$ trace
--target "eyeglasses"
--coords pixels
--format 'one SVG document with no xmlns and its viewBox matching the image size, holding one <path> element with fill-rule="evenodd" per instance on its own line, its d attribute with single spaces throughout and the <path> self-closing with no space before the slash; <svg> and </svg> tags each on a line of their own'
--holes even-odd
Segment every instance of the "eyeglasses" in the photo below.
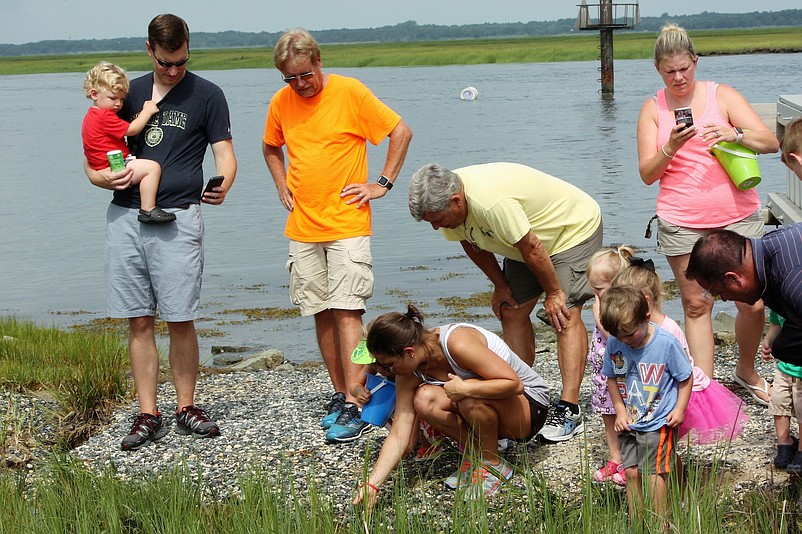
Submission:
<svg viewBox="0 0 802 534">
<path fill-rule="evenodd" d="M 703 289 L 702 294 L 703 298 L 708 299 L 714 298 L 712 291 L 713 286 L 717 283 L 718 283 L 722 275 L 719 275 L 715 277 L 713 282 L 711 283 L 707 289 Z"/>
<path fill-rule="evenodd" d="M 395 374 L 395 372 L 394 368 L 395 364 L 388 365 L 380 362 L 379 360 L 375 360 L 374 362 L 378 368 L 379 367 L 384 373 L 391 374 Z"/>
<path fill-rule="evenodd" d="M 155 56 L 154 52 L 153 57 L 160 66 L 166 69 L 173 68 L 171 67 L 182 68 L 190 59 L 189 52 L 188 50 L 187 57 L 184 59 L 176 62 L 164 61 Z"/>
<path fill-rule="evenodd" d="M 283 81 L 288 84 L 298 79 L 305 80 L 315 74 L 314 71 L 304 73 L 290 76 L 282 76 Z"/>
</svg>

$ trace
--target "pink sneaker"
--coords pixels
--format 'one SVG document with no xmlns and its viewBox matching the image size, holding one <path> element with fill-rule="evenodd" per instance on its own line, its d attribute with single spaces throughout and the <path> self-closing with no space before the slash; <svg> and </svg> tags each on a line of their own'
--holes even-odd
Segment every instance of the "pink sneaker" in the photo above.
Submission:
<svg viewBox="0 0 802 534">
<path fill-rule="evenodd" d="M 596 471 L 593 476 L 594 480 L 598 482 L 606 482 L 611 481 L 617 485 L 622 486 L 626 486 L 626 477 L 624 471 L 624 465 L 608 460 L 605 466 Z"/>
</svg>

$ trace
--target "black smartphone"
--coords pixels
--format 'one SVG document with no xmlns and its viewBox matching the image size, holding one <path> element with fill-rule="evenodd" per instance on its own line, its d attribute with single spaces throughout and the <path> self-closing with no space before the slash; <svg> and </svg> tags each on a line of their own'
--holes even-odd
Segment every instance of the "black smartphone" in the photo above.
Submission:
<svg viewBox="0 0 802 534">
<path fill-rule="evenodd" d="M 211 191 L 214 187 L 220 187 L 224 180 L 224 176 L 219 175 L 211 177 L 207 183 L 203 193 L 204 194 Z"/>
<path fill-rule="evenodd" d="M 677 124 L 683 124 L 684 126 L 679 130 L 681 131 L 693 125 L 693 120 L 692 111 L 691 107 L 682 107 L 674 110 L 675 119 Z"/>
</svg>

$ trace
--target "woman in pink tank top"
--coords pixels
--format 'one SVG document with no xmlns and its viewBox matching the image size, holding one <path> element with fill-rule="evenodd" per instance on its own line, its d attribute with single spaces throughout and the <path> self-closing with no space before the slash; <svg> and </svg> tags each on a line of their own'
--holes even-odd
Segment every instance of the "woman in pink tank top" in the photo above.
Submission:
<svg viewBox="0 0 802 534">
<path fill-rule="evenodd" d="M 696 282 L 685 277 L 689 255 L 697 239 L 713 228 L 727 228 L 749 237 L 760 237 L 765 227 L 760 212 L 760 199 L 755 190 L 740 191 L 708 150 L 719 141 L 737 142 L 759 153 L 773 153 L 779 150 L 778 140 L 743 97 L 732 87 L 695 79 L 698 57 L 686 31 L 673 23 L 663 27 L 655 45 L 655 66 L 666 86 L 642 105 L 637 128 L 639 171 L 643 182 L 648 185 L 659 183 L 660 189 L 657 202 L 658 232 L 658 251 L 666 256 L 681 293 L 688 344 L 697 364 L 707 375 L 712 377 L 714 348 L 712 325 L 713 299 Z M 765 323 L 764 305 L 760 301 L 753 306 L 737 302 L 736 333 L 739 349 L 739 358 L 732 379 L 746 388 L 755 400 L 767 406 L 770 399 L 770 385 L 755 372 L 754 361 Z M 693 120 L 676 120 L 674 109 L 689 107 Z"/>
</svg>

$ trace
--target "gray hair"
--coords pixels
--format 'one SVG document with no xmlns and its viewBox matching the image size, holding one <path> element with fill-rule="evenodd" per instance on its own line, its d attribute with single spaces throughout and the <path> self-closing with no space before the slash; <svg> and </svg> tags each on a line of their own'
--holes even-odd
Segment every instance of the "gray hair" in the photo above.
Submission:
<svg viewBox="0 0 802 534">
<path fill-rule="evenodd" d="M 656 41 L 654 49 L 654 56 L 655 66 L 657 67 L 661 61 L 667 57 L 684 53 L 688 54 L 692 60 L 696 60 L 697 56 L 692 40 L 685 29 L 675 24 L 671 23 L 662 27 L 661 32 Z"/>
<path fill-rule="evenodd" d="M 441 212 L 448 208 L 451 196 L 461 191 L 463 187 L 462 181 L 457 174 L 435 163 L 431 163 L 424 166 L 415 173 L 410 181 L 408 193 L 409 197 L 409 209 L 412 216 L 416 221 L 420 221 L 426 212 Z"/>
<path fill-rule="evenodd" d="M 306 30 L 302 28 L 298 28 L 285 32 L 279 39 L 274 50 L 274 64 L 277 69 L 281 70 L 287 61 L 299 59 L 308 59 L 315 63 L 320 62 L 321 52 L 318 44 L 312 35 Z"/>
</svg>

